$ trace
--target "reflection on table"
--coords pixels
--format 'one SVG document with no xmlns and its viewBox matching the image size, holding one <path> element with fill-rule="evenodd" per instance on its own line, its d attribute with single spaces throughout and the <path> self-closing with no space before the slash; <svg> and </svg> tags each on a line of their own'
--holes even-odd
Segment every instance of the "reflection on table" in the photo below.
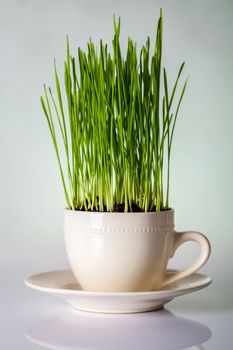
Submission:
<svg viewBox="0 0 233 350">
<path fill-rule="evenodd" d="M 206 326 L 197 322 L 177 316 L 166 310 L 137 314 L 127 314 L 123 315 L 117 314 L 103 314 L 80 312 L 72 309 L 56 318 L 52 319 L 48 319 L 33 326 L 27 330 L 26 335 L 28 340 L 45 348 L 64 350 L 105 349 L 111 350 L 116 349 L 132 350 L 140 349 L 145 350 L 150 349 L 173 350 L 189 348 L 197 350 L 205 349 L 202 344 L 211 338 L 211 330 Z"/>
</svg>

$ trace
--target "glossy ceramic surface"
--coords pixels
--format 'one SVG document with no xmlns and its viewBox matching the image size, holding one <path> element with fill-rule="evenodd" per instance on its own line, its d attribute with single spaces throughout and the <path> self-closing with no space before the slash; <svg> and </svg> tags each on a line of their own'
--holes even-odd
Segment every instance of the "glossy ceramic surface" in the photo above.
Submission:
<svg viewBox="0 0 233 350">
<path fill-rule="evenodd" d="M 84 291 L 76 281 L 71 271 L 69 270 L 62 270 L 43 273 L 29 277 L 25 282 L 27 286 L 39 291 L 54 295 L 61 298 L 70 304 L 76 309 L 93 312 L 110 313 L 132 313 L 156 310 L 156 309 L 160 309 L 167 303 L 176 297 L 193 292 L 208 286 L 211 282 L 211 278 L 202 274 L 196 273 L 174 283 L 159 291 L 123 293 L 108 293 Z"/>
<path fill-rule="evenodd" d="M 194 273 L 204 265 L 210 254 L 210 245 L 208 239 L 200 233 L 192 231 L 178 233 L 174 229 L 174 210 L 160 212 L 138 213 L 107 213 L 64 210 L 64 219 L 65 245 L 71 268 L 77 280 L 84 290 L 103 292 L 133 292 L 157 290 L 166 285 Z M 189 268 L 173 273 L 167 273 L 168 260 L 174 255 L 177 248 L 186 241 L 195 241 L 200 246 L 200 252 L 196 261 Z"/>
</svg>

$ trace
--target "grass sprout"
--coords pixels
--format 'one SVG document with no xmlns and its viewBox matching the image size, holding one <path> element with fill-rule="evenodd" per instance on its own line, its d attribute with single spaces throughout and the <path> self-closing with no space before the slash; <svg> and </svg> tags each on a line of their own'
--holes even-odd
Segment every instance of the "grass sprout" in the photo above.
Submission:
<svg viewBox="0 0 233 350">
<path fill-rule="evenodd" d="M 68 37 L 67 44 L 66 60 L 64 64 L 64 86 L 61 85 L 56 66 L 54 61 L 55 92 L 44 84 L 44 96 L 40 99 L 47 120 L 59 167 L 63 187 L 68 208 L 75 210 L 106 211 L 123 211 L 127 212 L 138 211 L 159 211 L 169 209 L 170 171 L 170 164 L 173 138 L 179 110 L 186 88 L 187 80 L 183 83 L 178 98 L 176 94 L 178 85 L 184 66 L 183 62 L 173 86 L 169 94 L 167 71 L 162 66 L 162 54 L 163 20 L 161 11 L 157 26 L 156 38 L 152 50 L 149 36 L 138 54 L 136 47 L 136 43 L 129 38 L 125 57 L 122 53 L 120 41 L 120 33 L 121 21 L 114 18 L 114 34 L 111 53 L 101 39 L 97 49 L 92 40 L 88 42 L 86 52 L 79 47 L 76 59 L 70 53 Z M 64 87 L 65 94 L 62 93 Z"/>
</svg>

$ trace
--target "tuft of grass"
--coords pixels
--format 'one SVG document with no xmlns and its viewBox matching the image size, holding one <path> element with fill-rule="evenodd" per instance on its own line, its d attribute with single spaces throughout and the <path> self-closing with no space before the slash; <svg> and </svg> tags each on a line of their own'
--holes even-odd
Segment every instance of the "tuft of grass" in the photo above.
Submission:
<svg viewBox="0 0 233 350">
<path fill-rule="evenodd" d="M 79 47 L 77 58 L 71 56 L 67 36 L 67 45 L 66 60 L 64 64 L 64 80 L 65 96 L 62 96 L 60 81 L 55 62 L 54 69 L 56 91 L 53 93 L 51 88 L 44 85 L 44 97 L 41 97 L 41 102 L 48 124 L 58 162 L 63 187 L 68 208 L 75 210 L 108 211 L 157 211 L 169 209 L 170 165 L 173 138 L 178 114 L 187 84 L 186 79 L 174 109 L 174 100 L 180 78 L 184 67 L 184 62 L 180 68 L 176 80 L 169 95 L 168 81 L 166 69 L 162 67 L 162 54 L 163 20 L 161 11 L 157 26 L 157 32 L 152 54 L 150 50 L 150 37 L 137 54 L 136 43 L 129 38 L 125 58 L 121 52 L 120 37 L 120 19 L 114 21 L 114 34 L 111 53 L 101 39 L 98 50 L 90 38 L 86 52 Z"/>
</svg>

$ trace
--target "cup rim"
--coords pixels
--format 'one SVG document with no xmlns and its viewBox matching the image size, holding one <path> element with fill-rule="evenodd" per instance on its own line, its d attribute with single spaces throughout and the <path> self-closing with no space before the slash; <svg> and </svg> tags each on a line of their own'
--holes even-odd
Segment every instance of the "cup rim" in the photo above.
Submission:
<svg viewBox="0 0 233 350">
<path fill-rule="evenodd" d="M 139 212 L 117 212 L 95 211 L 75 210 L 65 207 L 64 209 L 64 213 L 73 213 L 74 215 L 78 214 L 82 215 L 86 215 L 103 216 L 103 215 L 108 216 L 119 216 L 123 215 L 125 216 L 146 215 L 150 216 L 155 215 L 159 216 L 162 215 L 166 215 L 169 213 L 174 213 L 174 209 L 172 208 L 170 208 L 166 210 L 159 211 Z"/>
</svg>

